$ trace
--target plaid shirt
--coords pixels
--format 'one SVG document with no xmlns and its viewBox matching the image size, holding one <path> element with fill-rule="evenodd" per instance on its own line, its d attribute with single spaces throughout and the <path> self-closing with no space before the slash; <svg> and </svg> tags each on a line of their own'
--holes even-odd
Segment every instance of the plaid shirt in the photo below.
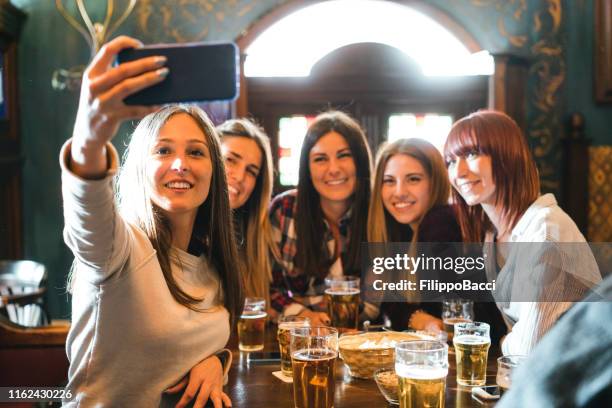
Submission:
<svg viewBox="0 0 612 408">
<path fill-rule="evenodd" d="M 303 272 L 295 267 L 295 260 L 297 249 L 296 242 L 295 222 L 297 198 L 297 190 L 294 189 L 281 194 L 274 198 L 270 207 L 270 218 L 273 238 L 281 258 L 274 261 L 272 272 L 273 278 L 271 286 L 271 304 L 273 308 L 281 312 L 289 305 L 297 302 L 307 306 L 317 304 L 324 291 L 324 279 L 305 276 Z M 348 226 L 351 212 L 350 210 L 339 220 L 341 259 L 348 246 L 349 232 Z M 324 219 L 325 230 L 322 242 L 328 247 L 327 254 L 331 258 L 335 244 L 331 229 Z"/>
</svg>

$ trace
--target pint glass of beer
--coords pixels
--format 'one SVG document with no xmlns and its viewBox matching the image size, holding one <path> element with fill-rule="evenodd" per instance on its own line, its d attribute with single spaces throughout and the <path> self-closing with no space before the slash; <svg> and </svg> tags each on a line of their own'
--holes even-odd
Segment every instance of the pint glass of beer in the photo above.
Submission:
<svg viewBox="0 0 612 408">
<path fill-rule="evenodd" d="M 454 331 L 454 324 L 459 323 L 472 322 L 474 317 L 473 306 L 473 301 L 461 299 L 449 299 L 443 301 L 442 310 L 442 317 L 444 329 L 447 334 L 447 338 L 449 342 L 452 342 Z"/>
<path fill-rule="evenodd" d="M 509 389 L 511 385 L 511 381 L 512 371 L 526 360 L 526 356 L 522 355 L 508 355 L 497 358 L 498 365 L 497 370 L 496 383 L 500 388 L 501 396 Z"/>
<path fill-rule="evenodd" d="M 292 375 L 292 367 L 290 351 L 291 329 L 301 327 L 306 327 L 310 326 L 310 319 L 302 316 L 280 316 L 278 324 L 277 336 L 281 357 L 281 370 L 284 375 L 291 377 Z"/>
<path fill-rule="evenodd" d="M 357 329 L 359 320 L 360 286 L 359 278 L 351 276 L 344 276 L 342 277 L 325 279 L 326 287 L 325 294 L 329 316 L 331 320 L 331 326 L 341 329 Z"/>
<path fill-rule="evenodd" d="M 435 408 L 444 408 L 446 377 L 448 373 L 448 345 L 443 342 L 431 340 L 420 340 L 418 341 L 404 341 L 396 345 L 395 352 L 395 371 L 399 378 L 399 392 L 400 408 L 420 408 L 424 407 Z"/>
<path fill-rule="evenodd" d="M 335 328 L 325 327 L 302 327 L 291 329 L 291 340 L 290 349 L 292 362 L 293 380 L 294 408 L 333 408 L 334 404 L 335 382 L 334 376 L 335 362 L 338 352 L 338 332 Z"/>
<path fill-rule="evenodd" d="M 471 323 L 457 323 L 454 327 L 454 335 L 453 342 L 455 349 L 457 372 L 457 384 L 465 386 L 481 386 L 486 384 L 486 375 L 488 352 L 491 343 L 490 336 L 490 328 L 487 323 L 479 322 Z"/>
<path fill-rule="evenodd" d="M 266 308 L 266 303 L 264 298 L 246 297 L 244 308 L 237 325 L 238 327 L 239 349 L 242 351 L 258 351 L 264 349 L 264 343 L 265 327 L 267 315 Z"/>
</svg>

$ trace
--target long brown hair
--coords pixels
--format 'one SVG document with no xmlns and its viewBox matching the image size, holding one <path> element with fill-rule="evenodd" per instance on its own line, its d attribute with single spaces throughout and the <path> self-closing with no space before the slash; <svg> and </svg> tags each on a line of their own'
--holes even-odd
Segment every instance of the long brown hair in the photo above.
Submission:
<svg viewBox="0 0 612 408">
<path fill-rule="evenodd" d="M 170 292 L 178 303 L 196 311 L 200 311 L 197 305 L 201 300 L 186 293 L 178 286 L 171 272 L 170 254 L 172 239 L 170 225 L 162 210 L 152 202 L 146 163 L 151 149 L 165 123 L 173 116 L 179 114 L 188 114 L 199 127 L 205 135 L 212 162 L 212 177 L 208 196 L 198 209 L 192 237 L 202 245 L 206 257 L 216 269 L 222 283 L 224 305 L 229 311 L 232 325 L 241 312 L 243 305 L 243 296 L 237 259 L 237 251 L 234 239 L 225 172 L 218 137 L 213 124 L 202 110 L 195 106 L 169 105 L 142 119 L 133 133 L 123 159 L 123 165 L 118 175 L 117 194 L 120 210 L 125 219 L 139 226 L 147 235 L 157 253 L 157 257 Z"/>
<path fill-rule="evenodd" d="M 299 175 L 297 201 L 296 227 L 297 243 L 296 266 L 309 276 L 321 277 L 326 275 L 333 261 L 327 252 L 327 246 L 323 243 L 324 225 L 324 217 L 320 202 L 320 196 L 312 182 L 309 163 L 309 157 L 310 151 L 320 138 L 332 131 L 342 135 L 349 146 L 355 164 L 357 181 L 352 199 L 350 222 L 349 220 L 350 238 L 347 254 L 342 260 L 344 270 L 346 274 L 358 274 L 360 269 L 360 247 L 362 242 L 366 240 L 366 227 L 364 221 L 367 216 L 370 194 L 371 154 L 363 131 L 357 122 L 345 113 L 337 111 L 331 111 L 318 115 L 308 129 L 302 147 L 300 155 Z"/>
<path fill-rule="evenodd" d="M 246 232 L 243 265 L 245 292 L 246 296 L 255 297 L 262 297 L 266 299 L 269 306 L 269 286 L 272 279 L 269 251 L 274 251 L 275 247 L 272 240 L 271 229 L 267 211 L 271 199 L 273 180 L 272 158 L 269 138 L 262 129 L 249 119 L 244 118 L 228 120 L 216 128 L 223 139 L 231 137 L 242 137 L 255 141 L 261 153 L 262 160 L 254 188 L 249 198 L 239 210 L 247 216 L 239 221 L 243 223 L 242 227 Z"/>
<path fill-rule="evenodd" d="M 521 130 L 514 120 L 504 113 L 491 110 L 481 110 L 465 117 L 456 122 L 451 129 L 444 148 L 447 164 L 452 157 L 466 156 L 470 151 L 491 156 L 492 175 L 495 186 L 495 205 L 502 205 L 502 220 L 512 229 L 526 210 L 540 195 L 540 183 L 537 169 L 526 140 Z M 453 189 L 452 196 L 456 206 L 458 218 L 464 241 L 469 242 L 481 242 L 484 238 L 485 232 L 493 228 L 492 224 L 480 205 L 469 206 L 457 191 Z"/>
<path fill-rule="evenodd" d="M 416 138 L 404 138 L 382 146 L 378 151 L 376 161 L 368 218 L 368 241 L 373 242 L 384 242 L 402 239 L 397 232 L 406 229 L 396 221 L 383 205 L 381 193 L 385 168 L 390 158 L 398 154 L 402 154 L 412 157 L 420 163 L 425 171 L 430 183 L 429 201 L 423 216 L 434 206 L 447 204 L 451 189 L 445 164 L 441 154 L 433 145 L 425 140 Z M 418 241 L 418 226 L 416 231 L 413 231 L 412 238 L 413 243 Z"/>
</svg>

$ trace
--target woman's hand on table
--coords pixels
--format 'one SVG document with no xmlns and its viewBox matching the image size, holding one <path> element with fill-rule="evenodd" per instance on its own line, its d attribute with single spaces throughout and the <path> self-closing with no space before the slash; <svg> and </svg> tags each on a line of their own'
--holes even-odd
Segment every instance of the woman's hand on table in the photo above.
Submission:
<svg viewBox="0 0 612 408">
<path fill-rule="evenodd" d="M 182 408 L 188 405 L 190 401 L 196 398 L 193 407 L 196 408 L 203 408 L 209 398 L 213 404 L 214 408 L 232 407 L 231 400 L 228 395 L 223 392 L 223 369 L 220 359 L 215 356 L 211 356 L 199 363 L 190 370 L 189 374 L 175 385 L 165 391 L 167 393 L 173 394 L 185 389 L 181 398 L 175 408 Z"/>
<path fill-rule="evenodd" d="M 310 319 L 310 326 L 328 326 L 331 322 L 331 320 L 326 312 L 316 312 L 306 308 L 299 313 L 298 316 L 302 316 L 306 317 Z"/>
<path fill-rule="evenodd" d="M 443 323 L 441 319 L 437 318 L 430 314 L 420 310 L 416 310 L 410 317 L 409 322 L 409 326 L 416 330 L 421 330 L 425 331 L 434 332 L 443 331 Z"/>
</svg>

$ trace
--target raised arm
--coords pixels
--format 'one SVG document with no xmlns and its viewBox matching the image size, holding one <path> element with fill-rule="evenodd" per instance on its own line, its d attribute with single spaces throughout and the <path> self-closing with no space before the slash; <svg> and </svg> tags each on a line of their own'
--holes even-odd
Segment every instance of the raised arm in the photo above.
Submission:
<svg viewBox="0 0 612 408">
<path fill-rule="evenodd" d="M 142 117 L 154 111 L 157 107 L 137 106 L 126 106 L 122 99 L 139 90 L 159 82 L 165 77 L 167 70 L 160 68 L 164 62 L 164 58 L 152 57 L 112 67 L 115 58 L 120 49 L 142 46 L 137 40 L 127 37 L 119 37 L 104 45 L 85 71 L 73 136 L 63 147 L 60 159 L 62 168 L 62 189 L 65 221 L 64 238 L 81 266 L 86 264 L 87 268 L 77 268 L 78 275 L 93 283 L 102 282 L 119 269 L 127 260 L 129 253 L 129 232 L 125 223 L 118 215 L 114 202 L 113 177 L 118 167 L 118 155 L 110 143 L 122 121 Z"/>
<path fill-rule="evenodd" d="M 140 42 L 129 37 L 121 36 L 104 45 L 87 68 L 84 74 L 70 152 L 70 168 L 78 176 L 85 179 L 98 179 L 105 176 L 108 164 L 107 159 L 106 145 L 115 135 L 121 122 L 130 119 L 139 119 L 156 110 L 158 107 L 142 106 L 126 106 L 122 99 L 133 93 L 162 81 L 168 73 L 167 68 L 163 68 L 166 58 L 154 56 L 122 64 L 116 67 L 112 66 L 117 54 L 124 48 L 135 48 L 143 46 Z"/>
</svg>

